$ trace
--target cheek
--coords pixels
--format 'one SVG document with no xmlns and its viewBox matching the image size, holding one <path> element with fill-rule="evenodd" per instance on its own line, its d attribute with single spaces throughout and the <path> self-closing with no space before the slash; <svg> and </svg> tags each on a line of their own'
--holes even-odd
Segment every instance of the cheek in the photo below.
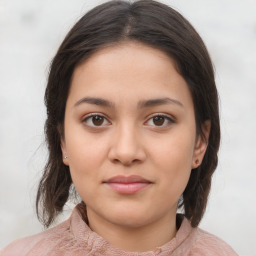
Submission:
<svg viewBox="0 0 256 256">
<path fill-rule="evenodd" d="M 91 167 L 100 165 L 106 156 L 108 142 L 106 136 L 101 136 L 97 133 L 93 134 L 86 133 L 82 127 L 76 128 L 76 130 L 72 129 L 72 127 L 67 127 L 66 142 L 66 146 L 70 161 L 70 165 L 76 166 L 78 170 L 80 165 L 83 170 L 85 165 L 90 171 Z"/>
<path fill-rule="evenodd" d="M 101 177 L 101 173 L 100 171 L 104 161 L 106 158 L 107 147 L 107 143 L 104 139 L 97 135 L 89 136 L 82 131 L 78 132 L 74 132 L 70 133 L 71 130 L 66 129 L 66 147 L 69 160 L 69 166 L 72 180 L 80 196 L 87 194 L 99 183 Z"/>
<path fill-rule="evenodd" d="M 191 136 L 187 136 L 191 133 L 180 132 L 182 133 L 177 133 L 170 136 L 166 136 L 163 140 L 159 141 L 152 142 L 151 145 L 155 145 L 150 150 L 151 159 L 158 165 L 160 165 L 163 167 L 170 167 L 178 172 L 185 168 L 190 170 L 194 152 L 194 138 Z"/>
<path fill-rule="evenodd" d="M 183 192 L 188 182 L 190 176 L 194 145 L 192 137 L 186 136 L 184 132 L 183 135 L 176 134 L 176 135 L 165 139 L 162 143 L 156 145 L 158 146 L 153 147 L 150 153 L 153 163 L 154 167 L 157 171 L 157 179 L 161 185 L 161 189 L 163 193 L 168 194 L 172 197 L 173 196 L 178 199 Z"/>
<path fill-rule="evenodd" d="M 75 139 L 71 141 L 67 145 L 69 157 L 69 166 L 72 180 L 77 191 L 80 196 L 84 201 L 88 201 L 86 195 L 90 196 L 92 191 L 95 191 L 95 189 L 101 180 L 101 176 L 100 169 L 101 171 L 101 166 L 104 160 L 103 156 L 105 151 L 103 147 L 104 143 L 103 144 L 88 140 L 81 140 L 81 137 L 79 141 Z"/>
</svg>

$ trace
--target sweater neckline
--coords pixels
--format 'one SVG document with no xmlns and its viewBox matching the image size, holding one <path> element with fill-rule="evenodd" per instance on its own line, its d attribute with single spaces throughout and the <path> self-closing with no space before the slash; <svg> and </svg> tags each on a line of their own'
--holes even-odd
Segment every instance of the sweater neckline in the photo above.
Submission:
<svg viewBox="0 0 256 256">
<path fill-rule="evenodd" d="M 120 249 L 115 247 L 95 232 L 91 230 L 87 223 L 83 219 L 79 212 L 78 207 L 75 207 L 71 215 L 70 220 L 70 230 L 75 239 L 80 245 L 84 245 L 87 249 L 87 250 L 91 251 L 92 255 L 103 255 L 122 256 L 120 255 L 129 256 L 136 256 L 140 255 L 142 256 L 165 255 L 169 255 L 182 244 L 191 233 L 193 228 L 191 226 L 190 222 L 184 217 L 181 224 L 177 231 L 176 235 L 173 239 L 161 246 L 156 248 L 157 249 L 153 251 L 139 252 L 126 252 Z"/>
</svg>

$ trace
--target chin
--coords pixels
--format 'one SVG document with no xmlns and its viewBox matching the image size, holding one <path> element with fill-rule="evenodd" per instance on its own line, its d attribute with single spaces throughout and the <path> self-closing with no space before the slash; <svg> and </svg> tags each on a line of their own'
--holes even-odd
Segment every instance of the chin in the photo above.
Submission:
<svg viewBox="0 0 256 256">
<path fill-rule="evenodd" d="M 139 228 L 143 226 L 147 225 L 153 222 L 158 219 L 158 216 L 150 216 L 149 213 L 151 211 L 146 210 L 134 209 L 129 209 L 129 207 L 125 207 L 127 208 L 122 210 L 116 211 L 112 211 L 110 216 L 107 217 L 109 217 L 109 221 L 116 225 L 122 226 L 128 228 Z"/>
<path fill-rule="evenodd" d="M 113 219 L 113 224 L 124 227 L 133 229 L 142 227 L 149 224 L 150 222 L 150 220 L 145 219 L 145 216 L 134 216 L 129 215 L 131 216 L 124 216 L 117 218 Z"/>
</svg>

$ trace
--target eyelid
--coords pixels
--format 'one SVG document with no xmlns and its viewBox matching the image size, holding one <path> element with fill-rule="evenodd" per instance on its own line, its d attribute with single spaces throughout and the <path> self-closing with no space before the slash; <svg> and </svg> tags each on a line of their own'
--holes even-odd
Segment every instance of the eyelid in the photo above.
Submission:
<svg viewBox="0 0 256 256">
<path fill-rule="evenodd" d="M 163 128 L 170 125 L 170 122 L 171 123 L 175 123 L 176 121 L 175 117 L 171 116 L 173 115 L 162 113 L 155 113 L 147 117 L 147 121 L 144 123 L 146 123 L 153 118 L 159 116 L 164 118 L 168 120 L 169 124 L 169 125 L 159 126 L 155 125 L 154 127 Z"/>
<path fill-rule="evenodd" d="M 96 113 L 90 113 L 82 117 L 82 118 L 81 122 L 84 123 L 86 122 L 84 121 L 87 121 L 90 117 L 99 116 L 105 119 L 106 121 L 107 119 L 108 125 L 112 123 L 110 122 L 108 117 L 105 116 L 107 115 L 103 115 L 105 114 L 94 112 Z M 106 126 L 107 125 L 96 126 L 85 124 L 87 127 L 96 128 L 102 128 Z"/>
<path fill-rule="evenodd" d="M 112 123 L 109 120 L 108 116 L 104 115 L 106 114 L 95 112 L 91 113 L 90 113 L 84 116 L 83 117 L 81 121 L 83 123 L 91 117 L 98 116 L 99 116 L 105 119 L 108 123 L 108 124 L 97 126 L 85 124 L 87 127 L 96 128 L 101 129 L 99 128 L 104 128 L 104 127 L 109 125 Z M 172 123 L 175 123 L 176 121 L 175 117 L 171 116 L 173 115 L 162 113 L 155 113 L 150 115 L 149 115 L 144 123 L 146 123 L 153 118 L 159 116 L 164 118 L 169 121 L 168 122 L 169 124 L 161 126 L 154 125 L 156 126 L 153 127 L 163 128 L 168 126 Z M 151 126 L 153 125 L 148 125 Z"/>
</svg>

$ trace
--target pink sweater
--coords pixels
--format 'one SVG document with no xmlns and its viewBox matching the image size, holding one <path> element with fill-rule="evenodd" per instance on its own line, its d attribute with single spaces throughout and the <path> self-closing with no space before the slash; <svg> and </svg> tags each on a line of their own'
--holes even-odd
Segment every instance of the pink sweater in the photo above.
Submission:
<svg viewBox="0 0 256 256">
<path fill-rule="evenodd" d="M 220 239 L 215 236 L 204 231 L 199 228 L 192 228 L 189 221 L 184 218 L 175 238 L 153 251 L 141 252 L 126 252 L 114 247 L 104 239 L 90 229 L 82 219 L 77 209 L 75 208 L 70 218 L 57 226 L 36 235 L 21 239 L 15 241 L 6 247 L 0 254 L 2 256 L 86 256 L 100 256 L 104 255 L 111 256 L 173 256 L 200 256 L 204 255 L 211 256 L 237 256 L 230 246 Z"/>
</svg>

